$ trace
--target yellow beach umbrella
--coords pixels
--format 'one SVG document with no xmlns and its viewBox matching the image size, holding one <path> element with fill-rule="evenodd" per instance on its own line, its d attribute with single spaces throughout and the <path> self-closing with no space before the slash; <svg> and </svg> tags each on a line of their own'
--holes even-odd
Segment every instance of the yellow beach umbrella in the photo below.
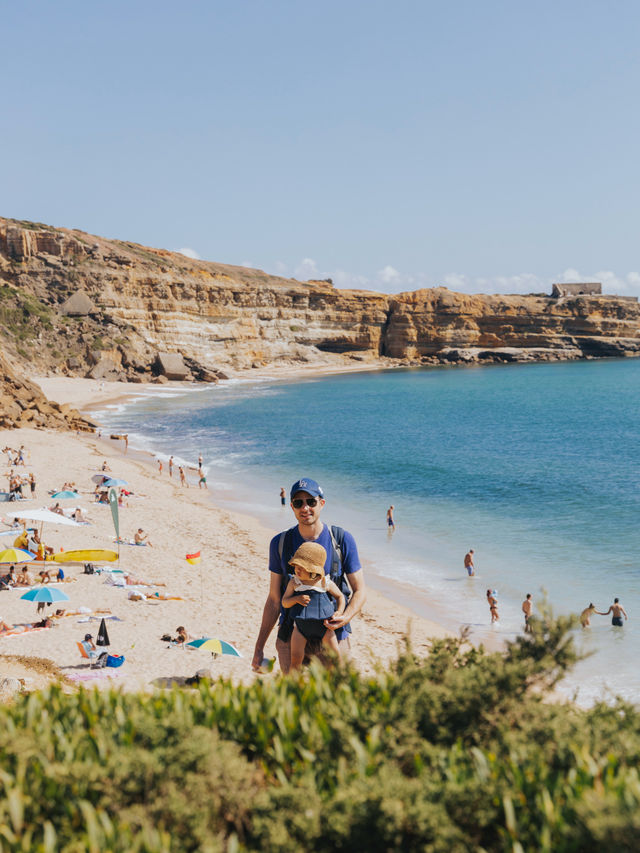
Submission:
<svg viewBox="0 0 640 853">
<path fill-rule="evenodd" d="M 0 552 L 0 563 L 24 563 L 29 562 L 35 559 L 34 555 L 27 551 L 17 548 L 9 548 Z"/>
</svg>

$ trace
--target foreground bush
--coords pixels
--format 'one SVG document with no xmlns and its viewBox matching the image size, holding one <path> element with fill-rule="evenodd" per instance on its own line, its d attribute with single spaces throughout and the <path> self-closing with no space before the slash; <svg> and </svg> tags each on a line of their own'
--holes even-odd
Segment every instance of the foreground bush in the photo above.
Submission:
<svg viewBox="0 0 640 853">
<path fill-rule="evenodd" d="M 596 851 L 608 843 L 620 850 L 637 850 L 640 836 L 640 714 L 624 703 L 585 710 L 541 701 L 576 658 L 567 620 L 540 622 L 534 637 L 517 640 L 503 656 L 470 648 L 461 641 L 438 641 L 428 659 L 417 659 L 408 648 L 389 671 L 367 679 L 347 668 L 326 671 L 315 667 L 298 678 L 269 679 L 244 687 L 221 681 L 191 692 L 174 691 L 152 696 L 82 691 L 68 696 L 56 688 L 24 698 L 0 712 L 0 850 L 15 851 L 289 851 L 293 849 L 320 851 Z"/>
</svg>

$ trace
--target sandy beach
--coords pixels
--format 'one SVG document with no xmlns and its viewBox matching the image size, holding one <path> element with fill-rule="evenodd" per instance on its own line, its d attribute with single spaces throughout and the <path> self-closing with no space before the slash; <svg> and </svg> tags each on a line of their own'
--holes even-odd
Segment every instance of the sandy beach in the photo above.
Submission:
<svg viewBox="0 0 640 853">
<path fill-rule="evenodd" d="M 123 443 L 85 435 L 25 429 L 0 432 L 0 447 L 27 448 L 27 464 L 19 473 L 36 473 L 37 497 L 20 503 L 0 503 L 0 518 L 10 510 L 52 505 L 48 491 L 60 489 L 64 482 L 75 482 L 82 500 L 65 502 L 69 506 L 79 503 L 87 512 L 89 524 L 74 528 L 46 523 L 42 540 L 56 551 L 78 548 L 117 548 L 110 508 L 94 502 L 92 477 L 106 461 L 112 475 L 127 481 L 133 493 L 120 510 L 120 537 L 131 541 L 137 528 L 145 529 L 152 546 L 120 546 L 120 568 L 149 585 L 139 589 L 149 597 L 138 602 L 128 599 L 129 588 L 119 588 L 107 582 L 108 573 L 85 575 L 81 564 L 63 565 L 68 582 L 58 587 L 70 596 L 65 610 L 89 609 L 93 612 L 63 616 L 50 628 L 0 638 L 1 676 L 26 676 L 32 688 L 62 677 L 66 683 L 116 684 L 127 690 L 150 690 L 209 668 L 211 674 L 245 682 L 257 677 L 249 667 L 268 586 L 267 554 L 269 539 L 279 531 L 265 529 L 254 519 L 215 507 L 215 494 L 198 489 L 194 473 L 190 471 L 190 488 L 181 488 L 176 470 L 171 480 L 166 465 L 161 476 L 152 458 L 130 451 L 125 456 Z M 446 635 L 444 629 L 375 591 L 369 590 L 366 607 L 354 622 L 353 661 L 362 672 L 371 672 L 395 657 L 408 630 L 415 651 L 426 654 L 431 637 Z M 100 402 L 139 393 L 139 386 L 83 380 L 54 378 L 41 383 L 50 397 L 87 410 Z M 96 636 L 102 615 L 98 611 L 107 609 L 111 654 L 123 654 L 127 661 L 107 678 L 102 670 L 89 671 L 76 646 L 86 633 Z M 221 656 L 213 659 L 210 653 L 171 645 L 159 638 L 174 633 L 183 624 L 192 638 L 215 637 L 232 642 L 244 657 Z M 36 604 L 20 600 L 21 589 L 0 592 L 0 616 L 6 623 L 22 625 L 36 620 Z M 185 554 L 201 551 L 201 565 L 188 564 Z M 275 657 L 275 630 L 264 653 Z M 2 548 L 13 546 L 12 535 L 0 537 Z M 1 474 L 9 473 L 3 454 Z"/>
</svg>

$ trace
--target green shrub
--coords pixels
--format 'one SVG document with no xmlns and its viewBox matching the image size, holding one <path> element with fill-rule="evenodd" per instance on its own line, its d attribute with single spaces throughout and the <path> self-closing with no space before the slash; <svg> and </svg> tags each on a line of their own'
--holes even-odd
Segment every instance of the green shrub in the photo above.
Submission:
<svg viewBox="0 0 640 853">
<path fill-rule="evenodd" d="M 302 674 L 234 686 L 223 679 L 191 690 L 139 695 L 81 690 L 69 696 L 57 688 L 22 698 L 0 711 L 0 850 L 229 851 L 433 851 L 590 851 L 614 843 L 617 850 L 636 850 L 640 823 L 640 714 L 630 704 L 599 705 L 587 711 L 543 699 L 576 657 L 567 620 L 544 618 L 532 637 L 519 638 L 502 655 L 471 648 L 462 640 L 435 640 L 429 658 L 419 658 L 408 648 L 389 669 L 365 678 L 346 666 L 325 670 L 315 664 Z"/>
</svg>

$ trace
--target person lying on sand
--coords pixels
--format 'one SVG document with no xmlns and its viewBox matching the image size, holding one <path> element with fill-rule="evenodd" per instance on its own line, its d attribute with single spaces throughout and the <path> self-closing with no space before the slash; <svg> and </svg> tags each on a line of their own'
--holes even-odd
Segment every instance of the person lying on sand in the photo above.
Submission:
<svg viewBox="0 0 640 853">
<path fill-rule="evenodd" d="M 0 617 L 0 634 L 11 630 L 13 626 L 9 626 L 6 622 L 5 623 L 2 617 Z"/>
</svg>

